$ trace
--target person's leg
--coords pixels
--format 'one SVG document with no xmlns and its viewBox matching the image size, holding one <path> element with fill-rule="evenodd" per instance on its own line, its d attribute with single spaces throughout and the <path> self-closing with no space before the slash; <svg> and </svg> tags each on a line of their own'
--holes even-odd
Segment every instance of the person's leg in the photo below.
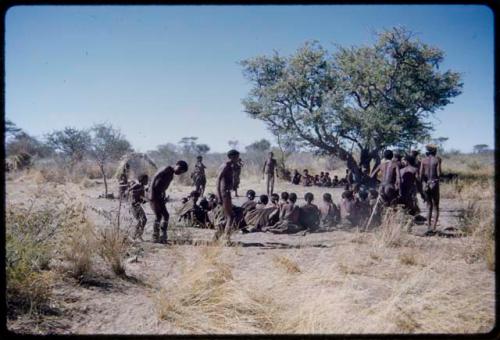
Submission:
<svg viewBox="0 0 500 340">
<path fill-rule="evenodd" d="M 266 193 L 270 199 L 270 175 L 268 174 L 266 174 Z"/>
<path fill-rule="evenodd" d="M 433 208 L 433 204 L 432 199 L 428 199 L 427 204 L 428 212 L 427 217 L 427 221 L 428 227 L 430 230 L 431 226 L 432 212 Z"/>
<path fill-rule="evenodd" d="M 437 185 L 434 189 L 433 196 L 434 205 L 435 205 L 436 214 L 434 223 L 433 228 L 435 231 L 439 217 L 439 203 L 440 197 L 439 188 Z"/>
<path fill-rule="evenodd" d="M 143 235 L 145 226 L 147 222 L 147 218 L 143 208 L 140 205 L 137 209 L 138 221 L 138 223 L 136 227 L 136 232 L 135 237 L 142 241 L 143 241 L 142 236 Z"/>
<path fill-rule="evenodd" d="M 162 204 L 161 209 L 161 215 L 163 219 L 162 223 L 161 224 L 161 231 L 162 233 L 160 239 L 160 243 L 166 244 L 167 242 L 167 231 L 169 219 L 169 214 L 168 212 L 165 204 Z"/>
<path fill-rule="evenodd" d="M 159 242 L 159 234 L 161 218 L 161 214 L 159 206 L 159 203 L 157 198 L 153 198 L 150 202 L 150 206 L 155 216 L 155 218 L 153 226 L 153 236 L 152 241 L 155 242 Z"/>
<path fill-rule="evenodd" d="M 271 179 L 270 177 L 270 188 L 271 196 L 274 192 L 274 182 L 275 178 L 273 173 L 271 176 L 270 174 Z"/>
</svg>

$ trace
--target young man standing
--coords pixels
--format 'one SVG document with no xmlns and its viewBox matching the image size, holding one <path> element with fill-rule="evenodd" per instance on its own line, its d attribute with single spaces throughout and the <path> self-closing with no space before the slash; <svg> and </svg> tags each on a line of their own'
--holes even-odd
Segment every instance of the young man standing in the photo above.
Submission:
<svg viewBox="0 0 500 340">
<path fill-rule="evenodd" d="M 266 178 L 266 183 L 267 195 L 270 196 L 273 194 L 274 187 L 275 173 L 276 171 L 276 177 L 280 177 L 278 176 L 277 167 L 277 163 L 276 159 L 273 158 L 273 152 L 269 152 L 268 157 L 265 162 L 264 164 L 263 171 L 263 180 L 265 174 Z"/>
<path fill-rule="evenodd" d="M 436 156 L 437 152 L 437 147 L 431 143 L 426 146 L 426 157 L 421 162 L 419 174 L 422 183 L 425 199 L 428 209 L 428 214 L 427 218 L 428 226 L 431 231 L 435 231 L 439 216 L 439 203 L 440 197 L 439 186 L 439 182 L 442 171 L 441 170 L 441 158 Z M 431 221 L 434 207 L 436 211 L 435 220 L 431 230 Z"/>
</svg>

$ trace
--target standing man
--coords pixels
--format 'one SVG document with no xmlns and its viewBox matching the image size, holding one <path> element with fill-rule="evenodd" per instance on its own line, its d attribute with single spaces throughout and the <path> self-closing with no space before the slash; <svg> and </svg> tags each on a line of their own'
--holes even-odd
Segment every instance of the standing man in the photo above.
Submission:
<svg viewBox="0 0 500 340">
<path fill-rule="evenodd" d="M 195 186 L 195 190 L 199 193 L 200 193 L 200 196 L 203 196 L 205 190 L 206 184 L 206 178 L 205 171 L 206 167 L 203 163 L 202 161 L 203 159 L 201 155 L 197 157 L 197 161 L 195 165 L 195 169 L 191 175 L 191 179 L 192 178 Z"/>
<path fill-rule="evenodd" d="M 150 190 L 150 206 L 155 215 L 155 220 L 153 228 L 153 242 L 167 244 L 167 231 L 169 216 L 169 214 L 166 208 L 166 203 L 165 192 L 173 179 L 174 175 L 180 175 L 184 173 L 188 170 L 188 166 L 186 162 L 181 160 L 176 163 L 175 167 L 167 166 L 157 172 L 153 177 Z M 160 228 L 160 223 L 162 232 L 161 239 L 159 234 Z"/>
<path fill-rule="evenodd" d="M 437 152 L 437 147 L 431 143 L 426 146 L 426 157 L 421 162 L 419 174 L 422 183 L 425 200 L 428 208 L 428 213 L 427 220 L 429 229 L 431 230 L 431 223 L 433 208 L 435 207 L 436 211 L 435 220 L 431 231 L 435 231 L 439 216 L 439 201 L 440 197 L 439 186 L 439 182 L 442 171 L 441 170 L 441 158 L 436 156 Z"/>
<path fill-rule="evenodd" d="M 273 158 L 273 152 L 269 152 L 268 157 L 266 160 L 264 164 L 263 171 L 263 178 L 264 180 L 264 175 L 266 175 L 266 183 L 267 195 L 270 196 L 273 194 L 274 187 L 275 173 L 276 171 L 276 177 L 280 177 L 278 176 L 277 167 L 277 163 L 276 159 Z"/>
<path fill-rule="evenodd" d="M 237 191 L 239 187 L 240 181 L 240 177 L 243 164 L 243 162 L 239 157 L 237 161 L 237 162 L 233 164 L 233 185 L 232 189 L 235 193 L 235 197 L 239 197 Z"/>
<path fill-rule="evenodd" d="M 409 212 L 410 215 L 416 215 L 419 211 L 416 198 L 417 188 L 418 174 L 418 170 L 415 166 L 415 159 L 412 155 L 408 155 L 404 158 L 406 165 L 400 170 L 401 178 L 401 202 Z"/>
<path fill-rule="evenodd" d="M 131 211 L 133 216 L 137 222 L 135 230 L 134 239 L 138 239 L 143 242 L 142 236 L 144 231 L 144 228 L 147 222 L 147 218 L 143 208 L 141 204 L 146 203 L 145 192 L 145 187 L 148 183 L 148 174 L 141 174 L 136 181 L 132 182 L 129 189 L 129 194 L 131 197 Z"/>
<path fill-rule="evenodd" d="M 380 164 L 374 169 L 370 175 L 371 178 L 374 178 L 380 170 L 382 174 L 382 181 L 380 187 L 380 195 L 384 200 L 387 206 L 391 205 L 395 203 L 399 193 L 401 197 L 400 176 L 399 163 L 393 157 L 393 152 L 390 150 L 386 150 L 384 153 L 384 157 L 385 161 Z"/>
<path fill-rule="evenodd" d="M 228 242 L 232 227 L 233 217 L 233 212 L 231 198 L 231 190 L 233 189 L 234 171 L 234 167 L 239 159 L 239 151 L 232 149 L 227 153 L 228 161 L 221 165 L 219 169 L 216 181 L 216 187 L 218 199 L 222 207 L 226 222 L 223 230 L 221 226 L 217 226 L 218 229 L 214 235 L 214 240 L 218 240 L 223 233 Z"/>
<path fill-rule="evenodd" d="M 119 176 L 119 197 L 122 199 L 126 198 L 126 194 L 128 187 L 128 177 L 130 166 L 128 162 L 126 162 L 123 167 L 121 172 Z"/>
</svg>

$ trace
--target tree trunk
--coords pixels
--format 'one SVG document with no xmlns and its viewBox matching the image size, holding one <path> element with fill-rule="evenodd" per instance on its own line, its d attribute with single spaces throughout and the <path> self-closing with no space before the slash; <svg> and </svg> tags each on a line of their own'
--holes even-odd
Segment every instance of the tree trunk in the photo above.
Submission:
<svg viewBox="0 0 500 340">
<path fill-rule="evenodd" d="M 109 197 L 108 196 L 108 189 L 107 180 L 105 172 L 104 166 L 103 164 L 99 164 L 100 169 L 103 176 L 103 178 L 105 189 L 105 198 Z"/>
</svg>

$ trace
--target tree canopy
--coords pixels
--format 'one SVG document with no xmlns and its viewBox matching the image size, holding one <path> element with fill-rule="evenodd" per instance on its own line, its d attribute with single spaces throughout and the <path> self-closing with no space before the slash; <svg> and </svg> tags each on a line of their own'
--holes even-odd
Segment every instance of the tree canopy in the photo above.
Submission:
<svg viewBox="0 0 500 340">
<path fill-rule="evenodd" d="M 347 162 L 349 167 L 359 171 L 359 165 L 369 169 L 372 158 L 379 162 L 381 151 L 388 147 L 406 148 L 429 137 L 432 127 L 429 117 L 439 109 L 450 103 L 450 99 L 460 94 L 462 86 L 460 73 L 438 70 L 445 54 L 441 50 L 421 42 L 408 30 L 398 27 L 378 33 L 378 39 L 372 46 L 354 47 L 338 47 L 333 53 L 329 53 L 317 42 L 307 42 L 290 56 L 280 56 L 277 52 L 269 56 L 259 56 L 241 61 L 244 76 L 250 81 L 252 88 L 242 102 L 247 113 L 252 117 L 264 121 L 272 133 L 324 154 L 334 155 Z M 359 151 L 360 159 L 355 161 L 353 150 Z"/>
</svg>

